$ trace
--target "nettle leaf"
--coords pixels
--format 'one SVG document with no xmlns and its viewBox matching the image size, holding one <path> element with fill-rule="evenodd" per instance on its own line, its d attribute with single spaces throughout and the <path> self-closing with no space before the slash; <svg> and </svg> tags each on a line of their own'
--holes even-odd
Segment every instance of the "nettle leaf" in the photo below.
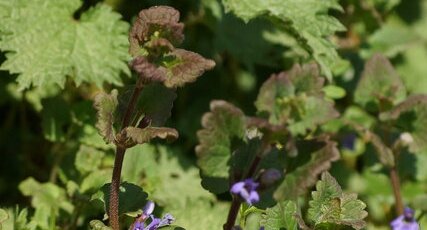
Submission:
<svg viewBox="0 0 427 230">
<path fill-rule="evenodd" d="M 100 4 L 83 13 L 78 21 L 72 16 L 81 6 L 81 0 L 63 0 L 53 1 L 35 0 L 33 1 L 13 1 L 10 11 L 1 18 L 0 33 L 0 49 L 6 52 L 7 60 L 1 65 L 0 69 L 19 75 L 17 79 L 20 90 L 31 86 L 44 87 L 50 84 L 56 84 L 63 87 L 67 76 L 71 77 L 78 86 L 83 82 L 95 83 L 99 88 L 105 82 L 121 85 L 120 74 L 130 75 L 126 62 L 128 58 L 127 50 L 128 44 L 126 35 L 129 27 L 127 23 L 120 20 L 120 15 L 113 12 L 108 6 Z M 1 2 L 8 2 L 8 0 L 1 0 Z"/>
<path fill-rule="evenodd" d="M 143 207 L 146 202 L 147 197 L 147 193 L 144 192 L 142 188 L 134 184 L 126 182 L 122 182 L 119 189 L 119 215 L 135 212 L 139 210 Z M 103 185 L 97 193 L 92 196 L 91 200 L 99 200 L 104 203 L 104 207 L 107 214 L 108 212 L 110 193 L 110 187 L 111 183 Z"/>
<path fill-rule="evenodd" d="M 310 220 L 314 222 L 317 230 L 317 225 L 327 228 L 328 224 L 335 225 L 344 225 L 353 227 L 355 229 L 362 229 L 367 226 L 363 219 L 369 214 L 364 210 L 366 206 L 362 201 L 357 199 L 357 195 L 352 193 L 344 193 L 335 179 L 327 171 L 322 174 L 321 180 L 316 183 L 316 191 L 312 191 L 312 199 L 309 203 L 308 216 Z"/>
<path fill-rule="evenodd" d="M 274 207 L 266 209 L 265 213 L 262 218 L 261 225 L 267 230 L 278 230 L 282 229 L 293 230 L 297 230 L 298 225 L 297 220 L 294 216 L 298 211 L 297 208 L 296 203 L 292 201 L 286 201 L 277 203 Z"/>
<path fill-rule="evenodd" d="M 140 128 L 132 127 L 128 127 L 123 130 L 125 131 L 124 132 L 125 136 L 131 140 L 131 144 L 130 145 L 132 146 L 136 144 L 142 144 L 150 142 L 152 139 L 156 138 L 167 139 L 168 141 L 172 141 L 177 139 L 179 135 L 178 134 L 177 130 L 176 130 L 172 128 L 162 127 L 147 127 L 142 129 Z"/>
<path fill-rule="evenodd" d="M 324 147 L 312 153 L 310 161 L 299 167 L 294 171 L 287 174 L 283 182 L 274 193 L 274 198 L 279 201 L 288 200 L 294 200 L 298 197 L 306 193 L 308 188 L 312 186 L 316 183 L 318 175 L 327 170 L 331 167 L 331 163 L 338 160 L 340 157 L 339 151 L 336 146 L 336 142 L 329 141 L 327 140 Z"/>
<path fill-rule="evenodd" d="M 255 104 L 258 110 L 261 114 L 266 112 L 269 116 L 269 121 L 273 124 L 288 124 L 290 130 L 294 135 L 299 134 L 305 134 L 308 129 L 314 129 L 317 125 L 322 124 L 338 116 L 338 112 L 333 108 L 333 102 L 325 99 L 322 89 L 324 80 L 320 75 L 317 65 L 313 64 L 303 65 L 304 66 L 295 65 L 291 70 L 277 74 L 273 74 L 261 87 Z"/>
<path fill-rule="evenodd" d="M 355 102 L 359 104 L 369 111 L 377 112 L 380 111 L 385 111 L 389 109 L 389 107 L 403 100 L 406 96 L 406 89 L 401 79 L 389 61 L 383 56 L 379 54 L 375 54 L 365 65 L 361 78 L 355 91 L 354 98 Z"/>
<path fill-rule="evenodd" d="M 21 182 L 19 186 L 19 190 L 26 196 L 32 196 L 31 204 L 35 209 L 34 217 L 31 221 L 34 225 L 38 226 L 42 229 L 47 229 L 49 228 L 48 224 L 51 217 L 59 214 L 60 209 L 70 214 L 74 212 L 74 206 L 67 199 L 65 190 L 52 183 L 40 183 L 32 178 L 28 178 Z"/>
<path fill-rule="evenodd" d="M 198 131 L 197 134 L 199 141 L 199 145 L 196 146 L 196 152 L 198 159 L 197 163 L 201 170 L 202 175 L 220 178 L 228 178 L 229 172 L 229 163 L 231 155 L 231 146 L 233 138 L 243 139 L 245 132 L 245 116 L 241 110 L 228 102 L 219 100 L 215 100 L 211 102 L 210 107 L 211 112 L 204 114 L 202 118 L 202 125 L 203 129 Z"/>
<path fill-rule="evenodd" d="M 94 101 L 94 106 L 97 111 L 97 121 L 96 126 L 99 131 L 100 135 L 103 136 L 104 140 L 108 143 L 114 142 L 115 136 L 113 126 L 114 118 L 114 114 L 118 105 L 117 94 L 118 96 L 118 90 L 112 90 L 110 94 L 104 93 L 106 92 L 101 92 L 95 96 Z"/>
<path fill-rule="evenodd" d="M 286 31 L 296 38 L 299 43 L 301 43 L 304 48 L 309 51 L 322 68 L 325 75 L 330 79 L 332 78 L 331 68 L 341 60 L 337 53 L 333 43 L 326 38 L 337 31 L 345 31 L 344 26 L 336 19 L 328 15 L 329 9 L 342 10 L 341 6 L 334 0 L 321 1 L 311 0 L 270 0 L 266 1 L 260 0 L 222 0 L 227 12 L 231 11 L 247 22 L 247 21 L 261 15 L 266 15 L 275 20 L 279 19 L 283 24 Z"/>
<path fill-rule="evenodd" d="M 141 11 L 131 30 L 129 37 L 130 45 L 130 53 L 134 56 L 139 56 L 141 53 L 141 46 L 147 45 L 154 35 L 156 37 L 164 38 L 163 42 L 167 41 L 171 43 L 170 45 L 179 45 L 184 40 L 184 36 L 183 32 L 184 24 L 179 22 L 180 12 L 171 7 L 167 6 L 156 6 Z"/>
<path fill-rule="evenodd" d="M 166 87 L 174 88 L 183 86 L 187 83 L 193 82 L 206 71 L 211 69 L 215 66 L 215 62 L 209 59 L 206 59 L 199 54 L 181 49 L 176 49 L 168 55 L 174 56 L 174 60 L 170 63 L 166 63 L 167 73 L 167 77 L 164 83 Z"/>
<path fill-rule="evenodd" d="M 414 152 L 422 152 L 427 149 L 427 95 L 411 95 L 404 101 L 397 105 L 391 110 L 380 114 L 380 119 L 385 120 L 395 120 L 397 127 L 403 132 L 407 132 L 411 134 L 412 139 L 409 143 L 409 149 Z"/>
<path fill-rule="evenodd" d="M 102 160 L 105 154 L 104 152 L 92 147 L 84 145 L 81 145 L 76 155 L 75 161 L 74 163 L 77 170 L 82 174 L 86 174 L 98 169 L 102 162 Z"/>
<path fill-rule="evenodd" d="M 145 116 L 149 117 L 151 121 L 151 125 L 156 126 L 160 126 L 164 125 L 166 121 L 171 115 L 171 111 L 173 107 L 173 103 L 177 96 L 175 90 L 168 88 L 161 84 L 155 83 L 144 86 L 141 93 L 137 107 L 141 109 Z"/>
</svg>

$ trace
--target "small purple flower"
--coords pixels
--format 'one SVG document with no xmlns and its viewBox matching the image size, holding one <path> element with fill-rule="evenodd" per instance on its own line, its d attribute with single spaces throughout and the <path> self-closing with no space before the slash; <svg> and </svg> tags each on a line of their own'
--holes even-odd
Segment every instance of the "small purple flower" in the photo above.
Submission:
<svg viewBox="0 0 427 230">
<path fill-rule="evenodd" d="M 419 225 L 416 221 L 414 217 L 414 210 L 413 210 L 408 207 L 407 206 L 404 210 L 404 213 L 392 221 L 390 224 L 392 228 L 392 230 L 418 230 L 420 229 Z"/>
<path fill-rule="evenodd" d="M 154 210 L 155 206 L 154 202 L 150 201 L 148 201 L 144 207 L 143 209 L 143 213 L 138 217 L 134 223 L 132 230 L 156 230 L 161 227 L 166 226 L 171 224 L 175 219 L 171 214 L 167 213 L 162 219 L 158 218 L 157 218 L 153 215 L 152 214 Z M 149 224 L 144 222 L 146 222 L 149 217 L 152 220 Z M 147 226 L 145 225 L 148 224 Z"/>
<path fill-rule="evenodd" d="M 352 133 L 345 134 L 341 141 L 342 146 L 347 149 L 352 150 L 354 150 L 355 146 L 356 138 L 357 138 L 356 134 Z"/>
<path fill-rule="evenodd" d="M 259 195 L 256 190 L 256 189 L 259 185 L 259 183 L 256 183 L 252 178 L 248 178 L 243 181 L 238 182 L 233 185 L 230 191 L 234 194 L 238 195 L 242 198 L 250 205 L 259 201 Z"/>
</svg>

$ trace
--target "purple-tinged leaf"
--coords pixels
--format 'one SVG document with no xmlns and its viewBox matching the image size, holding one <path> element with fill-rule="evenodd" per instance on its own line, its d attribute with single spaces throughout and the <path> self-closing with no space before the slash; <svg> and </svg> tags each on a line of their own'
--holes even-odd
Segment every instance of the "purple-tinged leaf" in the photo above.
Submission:
<svg viewBox="0 0 427 230">
<path fill-rule="evenodd" d="M 115 136 L 113 126 L 114 118 L 114 114 L 116 110 L 118 103 L 117 99 L 118 91 L 113 89 L 110 94 L 103 92 L 96 95 L 94 99 L 94 106 L 97 111 L 97 121 L 96 126 L 104 140 L 108 143 L 114 142 Z"/>
<path fill-rule="evenodd" d="M 365 65 L 361 78 L 357 86 L 354 97 L 355 101 L 366 109 L 375 112 L 388 110 L 389 107 L 403 100 L 406 95 L 406 90 L 401 79 L 387 58 L 379 54 L 375 54 Z"/>
<path fill-rule="evenodd" d="M 134 127 L 128 127 L 124 129 L 124 134 L 130 141 L 129 145 L 132 146 L 136 144 L 142 144 L 150 142 L 153 138 L 167 139 L 168 141 L 172 141 L 177 139 L 179 135 L 177 131 L 178 130 L 172 129 L 174 128 L 160 127 L 147 127 L 143 129 L 138 128 Z"/>
<path fill-rule="evenodd" d="M 313 129 L 318 125 L 337 117 L 338 113 L 333 106 L 333 102 L 325 100 L 323 91 L 322 90 L 324 79 L 320 77 L 320 73 L 317 65 L 313 64 L 303 65 L 304 66 L 295 65 L 291 70 L 277 74 L 273 74 L 262 86 L 255 104 L 260 113 L 266 113 L 269 117 L 269 121 L 273 124 L 289 125 L 290 130 L 292 134 L 304 134 L 309 129 Z"/>
<path fill-rule="evenodd" d="M 184 86 L 187 83 L 193 82 L 206 71 L 211 69 L 215 66 L 215 62 L 209 59 L 206 59 L 199 54 L 181 49 L 176 49 L 169 54 L 175 58 L 171 66 L 166 65 L 168 72 L 167 77 L 164 83 L 166 87 L 172 88 Z"/>
<path fill-rule="evenodd" d="M 228 102 L 219 100 L 211 101 L 210 108 L 211 112 L 204 114 L 202 118 L 202 125 L 203 129 L 198 131 L 197 134 L 199 141 L 199 145 L 197 145 L 195 150 L 198 158 L 198 164 L 201 169 L 202 174 L 206 176 L 221 178 L 228 178 L 229 172 L 229 162 L 231 155 L 231 143 L 233 138 L 243 139 L 245 132 L 245 116 L 241 110 Z"/>
<path fill-rule="evenodd" d="M 319 175 L 323 172 L 327 170 L 331 167 L 331 163 L 339 159 L 340 157 L 339 151 L 336 146 L 336 143 L 329 140 L 325 140 L 325 146 L 319 150 L 311 153 L 311 157 L 310 161 L 303 165 L 297 168 L 295 171 L 291 172 L 285 176 L 285 179 L 275 192 L 274 194 L 274 198 L 279 201 L 296 199 L 297 197 L 306 193 L 308 188 L 309 188 L 315 184 Z"/>
<path fill-rule="evenodd" d="M 414 96 L 409 96 L 406 100 L 397 105 L 389 111 L 380 114 L 380 119 L 385 121 L 390 120 L 395 120 L 397 126 L 402 133 L 405 132 L 409 133 L 412 138 L 408 143 L 410 151 L 415 152 L 419 152 L 427 150 L 427 95 L 412 95 Z"/>
<path fill-rule="evenodd" d="M 183 41 L 184 37 L 183 32 L 184 24 L 179 22 L 180 15 L 178 11 L 171 7 L 165 6 L 155 6 L 141 11 L 131 30 L 129 37 L 130 45 L 130 54 L 137 57 L 140 53 L 141 46 L 145 46 L 143 45 L 150 40 L 152 36 L 163 38 L 169 41 L 173 45 L 178 45 Z"/>
<path fill-rule="evenodd" d="M 158 82 L 163 82 L 166 80 L 167 76 L 167 70 L 165 67 L 161 66 L 157 66 L 154 64 L 148 61 L 146 57 L 142 56 L 139 56 L 134 59 L 133 60 L 131 64 L 132 69 L 137 73 L 142 80 L 143 83 Z"/>
</svg>

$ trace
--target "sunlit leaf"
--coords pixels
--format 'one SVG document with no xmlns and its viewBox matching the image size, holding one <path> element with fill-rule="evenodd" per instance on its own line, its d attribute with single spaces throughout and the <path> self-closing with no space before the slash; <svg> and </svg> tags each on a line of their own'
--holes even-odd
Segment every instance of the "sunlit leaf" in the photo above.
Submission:
<svg viewBox="0 0 427 230">
<path fill-rule="evenodd" d="M 76 157 L 74 163 L 77 170 L 82 174 L 84 174 L 97 170 L 100 165 L 101 165 L 102 159 L 104 157 L 105 153 L 94 148 L 85 145 L 81 145 L 76 155 Z"/>
<path fill-rule="evenodd" d="M 82 3 L 80 0 L 66 0 L 52 1 L 36 0 L 34 1 L 13 1 L 9 12 L 2 15 L 0 29 L 0 50 L 7 52 L 7 59 L 0 68 L 15 74 L 19 74 L 17 79 L 20 90 L 34 86 L 44 87 L 49 84 L 56 84 L 63 87 L 68 75 L 78 85 L 84 82 L 94 83 L 101 87 L 103 83 L 121 84 L 120 74 L 130 75 L 126 62 L 128 57 L 127 50 L 128 44 L 126 35 L 129 27 L 127 23 L 120 20 L 120 15 L 113 12 L 108 6 L 100 4 L 83 13 L 78 21 L 72 16 Z M 0 4 L 10 1 L 2 0 Z"/>
<path fill-rule="evenodd" d="M 196 146 L 196 153 L 198 157 L 198 164 L 201 169 L 202 174 L 211 177 L 228 178 L 229 162 L 231 155 L 231 144 L 233 138 L 242 139 L 245 132 L 245 118 L 243 112 L 233 105 L 227 102 L 217 100 L 219 101 L 211 101 L 210 108 L 211 112 L 205 114 L 202 119 L 202 125 L 203 129 L 198 131 L 197 135 L 199 139 L 199 145 Z"/>
<path fill-rule="evenodd" d="M 333 44 L 326 38 L 335 32 L 345 30 L 342 24 L 336 19 L 328 15 L 329 9 L 342 10 L 340 5 L 334 0 L 321 1 L 309 0 L 287 0 L 283 1 L 275 0 L 246 0 L 242 1 L 232 0 L 222 0 L 227 12 L 231 11 L 247 22 L 248 21 L 260 15 L 266 15 L 281 22 L 285 30 L 295 37 L 300 44 L 308 51 L 309 51 L 322 68 L 323 73 L 331 80 L 332 74 L 331 69 L 340 59 Z"/>
<path fill-rule="evenodd" d="M 338 116 L 338 112 L 333 108 L 333 102 L 324 99 L 322 88 L 324 80 L 320 75 L 317 65 L 311 64 L 301 66 L 295 65 L 291 70 L 277 74 L 273 74 L 261 87 L 255 105 L 260 113 L 267 113 L 269 116 L 269 121 L 273 124 L 288 124 L 290 130 L 294 135 L 299 134 L 305 134 L 308 129 L 315 129 L 317 125 L 324 123 Z"/>
<path fill-rule="evenodd" d="M 265 227 L 266 230 L 278 230 L 282 229 L 293 230 L 297 230 L 297 221 L 294 215 L 298 212 L 296 204 L 292 201 L 286 201 L 282 202 L 278 202 L 275 206 L 271 208 L 267 208 L 262 220 L 261 225 Z"/>
<path fill-rule="evenodd" d="M 343 192 L 340 186 L 335 179 L 327 171 L 322 174 L 321 180 L 316 183 L 316 191 L 312 192 L 312 199 L 309 203 L 308 216 L 311 221 L 313 221 L 316 226 L 328 224 L 345 225 L 353 227 L 355 229 L 362 229 L 367 225 L 363 219 L 369 214 L 364 210 L 366 206 L 362 201 L 357 199 L 357 195 Z"/>
<path fill-rule="evenodd" d="M 177 140 L 178 136 L 178 131 L 172 128 L 162 127 L 147 127 L 143 129 L 134 127 L 128 127 L 124 129 L 124 132 L 127 138 L 128 138 L 132 141 L 130 145 L 147 143 L 151 140 L 155 138 L 166 139 L 169 141 Z"/>
<path fill-rule="evenodd" d="M 114 115 L 118 102 L 117 98 L 118 92 L 117 90 L 112 90 L 110 94 L 104 93 L 106 92 L 101 92 L 97 94 L 94 100 L 94 106 L 97 111 L 97 121 L 96 126 L 106 142 L 109 143 L 113 142 L 115 138 L 114 129 L 113 130 Z"/>
</svg>

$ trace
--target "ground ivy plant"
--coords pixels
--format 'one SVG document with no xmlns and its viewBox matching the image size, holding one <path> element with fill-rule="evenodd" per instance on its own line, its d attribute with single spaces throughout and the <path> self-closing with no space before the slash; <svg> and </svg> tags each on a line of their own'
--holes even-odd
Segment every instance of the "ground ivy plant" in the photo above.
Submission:
<svg viewBox="0 0 427 230">
<path fill-rule="evenodd" d="M 427 2 L 415 1 L 416 7 L 402 1 L 298 0 L 192 0 L 187 3 L 173 3 L 181 12 L 170 6 L 152 6 L 133 13 L 136 4 L 125 0 L 86 1 L 74 0 L 0 0 L 0 76 L 0 111 L 5 111 L 0 128 L 0 140 L 7 140 L 4 149 L 19 155 L 12 157 L 6 154 L 0 169 L 8 175 L 0 177 L 0 194 L 11 198 L 0 207 L 0 229 L 34 230 L 75 229 L 110 230 L 204 229 L 245 230 L 296 230 L 367 229 L 418 230 L 426 224 L 427 202 L 427 93 L 425 79 L 418 77 L 427 71 L 424 65 L 426 43 Z M 416 9 L 418 20 L 405 15 L 405 9 Z M 7 185 L 12 177 L 19 177 L 14 189 Z"/>
</svg>

